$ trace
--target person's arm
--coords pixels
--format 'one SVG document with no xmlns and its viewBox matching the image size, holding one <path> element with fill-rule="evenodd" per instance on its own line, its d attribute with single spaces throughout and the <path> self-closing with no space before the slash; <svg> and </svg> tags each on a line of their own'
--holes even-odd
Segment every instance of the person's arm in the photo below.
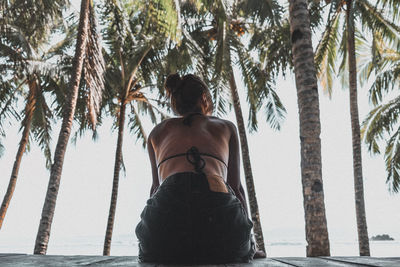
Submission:
<svg viewBox="0 0 400 267">
<path fill-rule="evenodd" d="M 246 201 L 244 190 L 241 184 L 240 179 L 240 159 L 239 142 L 237 134 L 236 126 L 232 123 L 230 123 L 231 133 L 231 137 L 229 143 L 229 151 L 228 172 L 228 176 L 227 181 L 234 191 L 237 197 L 241 202 L 246 212 L 247 216 L 249 216 Z M 257 244 L 254 240 L 256 247 L 256 252 L 253 258 L 266 258 L 266 253 L 258 248 Z M 254 241 L 253 237 L 252 238 Z"/>
<path fill-rule="evenodd" d="M 246 200 L 245 195 L 240 179 L 240 159 L 239 142 L 236 127 L 233 123 L 229 122 L 230 132 L 231 130 L 231 136 L 229 142 L 229 158 L 228 165 L 227 182 L 233 190 L 235 192 L 236 196 L 241 202 L 247 214 L 248 212 Z"/>
<path fill-rule="evenodd" d="M 148 138 L 147 147 L 152 170 L 152 185 L 150 191 L 150 197 L 156 192 L 159 186 L 159 181 L 157 164 L 156 163 L 155 154 L 152 142 L 152 135 L 150 134 Z"/>
</svg>

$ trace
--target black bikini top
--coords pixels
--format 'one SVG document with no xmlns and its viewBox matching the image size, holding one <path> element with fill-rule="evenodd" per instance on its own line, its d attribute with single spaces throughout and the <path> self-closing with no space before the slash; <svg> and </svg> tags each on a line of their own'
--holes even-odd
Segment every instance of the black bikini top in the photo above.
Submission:
<svg viewBox="0 0 400 267">
<path fill-rule="evenodd" d="M 185 153 L 181 153 L 170 156 L 162 160 L 157 166 L 157 169 L 163 163 L 168 160 L 173 158 L 182 156 L 186 156 L 186 158 L 190 163 L 194 165 L 196 173 L 197 172 L 202 172 L 205 166 L 205 162 L 201 155 L 211 157 L 218 160 L 223 163 L 226 167 L 228 167 L 226 163 L 223 160 L 216 156 L 208 153 L 200 152 L 199 151 L 197 147 L 193 146 Z"/>
</svg>

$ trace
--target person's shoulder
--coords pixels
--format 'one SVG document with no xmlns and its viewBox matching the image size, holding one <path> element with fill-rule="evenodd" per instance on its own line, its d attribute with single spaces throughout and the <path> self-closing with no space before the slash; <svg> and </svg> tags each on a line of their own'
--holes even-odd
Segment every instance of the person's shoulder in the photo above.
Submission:
<svg viewBox="0 0 400 267">
<path fill-rule="evenodd" d="M 169 119 L 165 119 L 159 123 L 153 128 L 148 137 L 148 139 L 151 139 L 157 137 L 162 130 L 171 123 L 175 122 L 178 119 L 176 118 L 167 118 Z"/>
<path fill-rule="evenodd" d="M 230 131 L 236 132 L 236 128 L 235 124 L 231 121 L 229 120 L 223 119 L 213 116 L 209 116 L 210 118 L 211 119 L 223 125 L 228 128 L 229 128 Z"/>
</svg>

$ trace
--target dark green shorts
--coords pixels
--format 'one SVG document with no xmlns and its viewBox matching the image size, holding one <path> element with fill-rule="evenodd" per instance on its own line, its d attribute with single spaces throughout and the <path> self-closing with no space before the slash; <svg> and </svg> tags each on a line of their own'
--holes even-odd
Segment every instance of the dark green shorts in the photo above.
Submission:
<svg viewBox="0 0 400 267">
<path fill-rule="evenodd" d="M 202 174 L 191 172 L 185 172 L 172 175 L 165 180 L 154 195 L 149 199 L 141 215 L 141 220 L 135 230 L 139 243 L 139 260 L 143 262 L 174 263 L 215 263 L 248 262 L 253 258 L 255 251 L 255 246 L 250 234 L 253 224 L 248 218 L 242 205 L 231 189 L 229 193 L 217 192 L 210 191 L 206 177 Z"/>
</svg>

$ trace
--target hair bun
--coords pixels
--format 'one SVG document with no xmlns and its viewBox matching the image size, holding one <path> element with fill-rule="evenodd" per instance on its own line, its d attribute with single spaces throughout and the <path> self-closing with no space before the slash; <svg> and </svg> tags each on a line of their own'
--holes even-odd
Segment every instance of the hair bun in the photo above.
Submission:
<svg viewBox="0 0 400 267">
<path fill-rule="evenodd" d="M 166 91 L 170 94 L 173 94 L 179 90 L 182 80 L 182 79 L 178 73 L 174 73 L 176 74 L 172 74 L 168 75 L 168 76 L 165 83 L 165 87 Z"/>
</svg>

